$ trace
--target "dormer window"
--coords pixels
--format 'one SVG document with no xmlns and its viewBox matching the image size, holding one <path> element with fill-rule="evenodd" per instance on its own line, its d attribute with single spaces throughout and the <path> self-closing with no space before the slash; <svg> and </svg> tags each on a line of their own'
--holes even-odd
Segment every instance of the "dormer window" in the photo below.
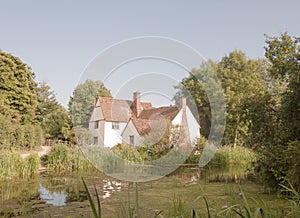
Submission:
<svg viewBox="0 0 300 218">
<path fill-rule="evenodd" d="M 112 129 L 119 129 L 119 122 L 112 122 Z"/>
</svg>

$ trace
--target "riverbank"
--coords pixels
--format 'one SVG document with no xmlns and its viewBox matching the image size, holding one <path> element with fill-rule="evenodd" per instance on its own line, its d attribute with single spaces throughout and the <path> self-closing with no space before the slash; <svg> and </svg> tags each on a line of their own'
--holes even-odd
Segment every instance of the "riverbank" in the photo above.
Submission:
<svg viewBox="0 0 300 218">
<path fill-rule="evenodd" d="M 269 193 L 260 185 L 253 182 L 251 175 L 245 173 L 241 175 L 231 170 L 222 170 L 191 168 L 184 167 L 179 169 L 167 176 L 158 180 L 138 184 L 138 193 L 139 211 L 142 217 L 154 217 L 160 210 L 163 217 L 179 217 L 179 214 L 183 214 L 190 216 L 192 207 L 202 217 L 207 217 L 205 202 L 201 197 L 195 201 L 198 196 L 205 196 L 208 202 L 212 215 L 220 211 L 224 208 L 239 204 L 243 205 L 240 187 L 247 198 L 252 210 L 261 206 L 267 214 L 271 214 L 275 217 L 293 217 L 289 215 L 291 211 L 289 200 L 276 194 Z M 95 200 L 94 186 L 97 188 L 101 202 L 102 210 L 102 217 L 126 217 L 122 204 L 136 214 L 136 189 L 134 185 L 122 181 L 118 181 L 99 172 L 73 172 L 73 173 L 58 174 L 44 173 L 33 179 L 22 181 L 0 182 L 0 214 L 7 218 L 9 214 L 18 217 L 83 217 L 92 217 L 92 212 L 87 199 L 87 195 L 82 183 L 81 176 L 84 178 Z M 229 179 L 237 177 L 237 180 Z"/>
</svg>

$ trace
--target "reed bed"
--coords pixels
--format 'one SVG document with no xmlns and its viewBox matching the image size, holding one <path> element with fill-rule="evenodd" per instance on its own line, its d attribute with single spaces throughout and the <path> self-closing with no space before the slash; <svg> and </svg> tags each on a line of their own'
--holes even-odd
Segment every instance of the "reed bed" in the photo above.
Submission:
<svg viewBox="0 0 300 218">
<path fill-rule="evenodd" d="M 23 159 L 20 154 L 20 153 L 16 152 L 6 151 L 2 151 L 2 153 L 0 156 L 0 178 L 1 180 L 6 179 L 22 179 L 34 177 L 38 172 L 40 161 L 38 154 L 35 153 L 30 155 Z"/>
</svg>

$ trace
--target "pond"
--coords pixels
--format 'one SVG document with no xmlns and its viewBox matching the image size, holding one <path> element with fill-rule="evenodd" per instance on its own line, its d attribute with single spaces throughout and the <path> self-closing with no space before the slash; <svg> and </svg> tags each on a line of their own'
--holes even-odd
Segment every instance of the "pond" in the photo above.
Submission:
<svg viewBox="0 0 300 218">
<path fill-rule="evenodd" d="M 224 208 L 238 203 L 242 203 L 241 194 L 241 190 L 250 199 L 256 199 L 250 204 L 254 207 L 264 205 L 269 210 L 274 211 L 279 213 L 282 209 L 286 209 L 289 205 L 288 201 L 275 195 L 267 193 L 262 186 L 255 184 L 252 174 L 247 174 L 244 167 L 233 166 L 223 169 L 201 169 L 197 167 L 182 167 L 171 174 L 158 180 L 144 183 L 134 184 L 115 180 L 99 172 L 94 172 L 58 174 L 43 173 L 36 178 L 26 181 L 16 181 L 8 180 L 0 183 L 0 216 L 9 217 L 92 217 L 91 209 L 82 183 L 81 176 L 85 179 L 89 189 L 95 198 L 95 194 L 94 187 L 98 191 L 102 205 L 102 217 L 122 217 L 126 215 L 126 211 L 130 210 L 136 212 L 136 195 L 138 198 L 138 206 L 140 214 L 144 217 L 154 217 L 156 213 L 160 212 L 164 217 L 172 216 L 172 214 L 179 204 L 182 204 L 185 210 L 189 211 L 193 208 L 199 211 L 205 211 L 206 209 L 203 199 L 195 200 L 198 196 L 205 196 L 211 208 L 218 211 Z"/>
</svg>

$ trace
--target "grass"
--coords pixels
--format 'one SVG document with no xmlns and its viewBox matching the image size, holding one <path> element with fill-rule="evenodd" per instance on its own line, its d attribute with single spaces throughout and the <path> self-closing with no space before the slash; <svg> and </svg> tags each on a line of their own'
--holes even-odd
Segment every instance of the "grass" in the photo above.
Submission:
<svg viewBox="0 0 300 218">
<path fill-rule="evenodd" d="M 300 217 L 300 193 L 296 191 L 294 187 L 289 183 L 286 185 L 280 184 L 281 188 L 282 186 L 281 192 L 288 196 L 289 196 L 291 205 L 290 208 L 290 214 L 288 214 L 292 217 Z"/>
<path fill-rule="evenodd" d="M 294 211 L 288 207 L 287 200 L 278 198 L 276 195 L 271 196 L 262 193 L 260 186 L 251 183 L 247 183 L 239 185 L 234 183 L 226 184 L 226 191 L 223 183 L 210 183 L 208 184 L 201 182 L 195 185 L 188 186 L 184 186 L 181 178 L 177 179 L 173 176 L 163 178 L 164 181 L 155 181 L 137 184 L 134 186 L 128 184 L 126 190 L 120 193 L 118 197 L 113 197 L 102 205 L 102 217 L 124 217 L 128 218 L 137 217 L 158 217 L 162 218 L 167 217 L 241 217 L 253 218 L 258 217 L 298 217 Z M 118 213 L 117 204 L 121 205 L 120 209 L 122 213 Z M 107 210 L 107 207 L 112 207 L 112 210 Z"/>
<path fill-rule="evenodd" d="M 18 152 L 4 151 L 3 152 L 0 156 L 0 178 L 3 179 L 22 179 L 34 177 L 37 174 L 40 162 L 39 156 L 35 153 L 30 155 L 23 159 L 19 153 Z"/>
<path fill-rule="evenodd" d="M 94 187 L 96 195 L 97 202 L 97 206 L 96 208 L 96 203 L 95 203 L 87 186 L 85 181 L 84 180 L 82 176 L 81 179 L 82 177 L 82 181 L 84 185 L 85 190 L 87 194 L 90 205 L 94 216 L 94 218 L 101 218 L 101 203 L 100 201 L 98 192 L 95 186 Z"/>
<path fill-rule="evenodd" d="M 93 169 L 93 167 L 89 162 L 84 156 L 79 148 L 74 146 L 75 147 L 68 147 L 67 145 L 58 143 L 58 144 L 53 145 L 49 153 L 43 157 L 42 156 L 43 163 L 47 166 L 47 170 L 52 171 L 67 171 L 82 170 Z"/>
<path fill-rule="evenodd" d="M 227 166 L 231 164 L 242 165 L 251 165 L 251 163 L 254 163 L 257 159 L 257 157 L 254 151 L 248 148 L 239 146 L 235 148 L 234 148 L 230 146 L 223 146 L 218 149 L 216 153 L 208 165 L 211 166 L 218 167 Z"/>
</svg>

